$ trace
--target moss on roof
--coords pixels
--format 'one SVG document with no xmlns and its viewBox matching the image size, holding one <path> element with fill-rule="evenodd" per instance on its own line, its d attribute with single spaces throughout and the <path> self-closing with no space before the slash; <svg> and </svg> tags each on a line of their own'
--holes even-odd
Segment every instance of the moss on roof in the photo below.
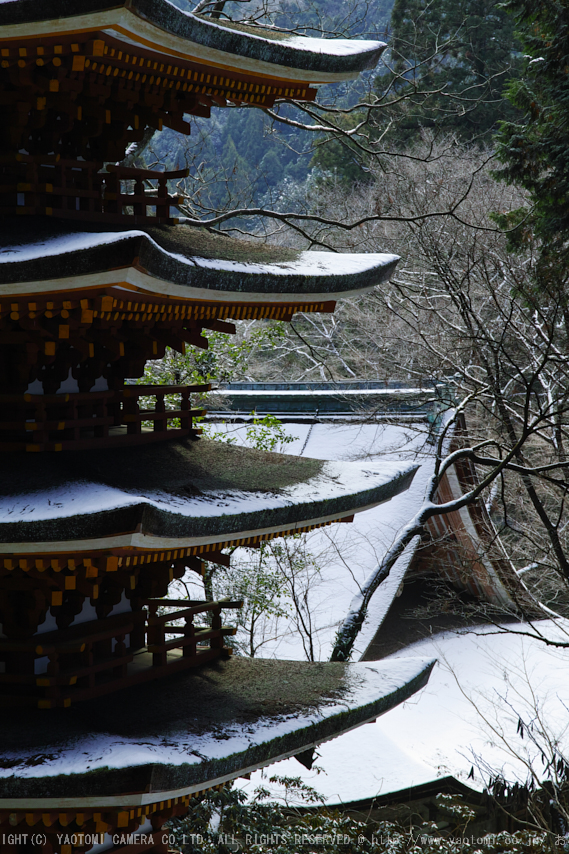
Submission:
<svg viewBox="0 0 569 854">
<path fill-rule="evenodd" d="M 260 240 L 237 239 L 220 233 L 213 233 L 206 229 L 182 224 L 175 226 L 125 226 L 103 223 L 77 222 L 49 217 L 38 216 L 3 219 L 0 234 L 0 255 L 2 250 L 15 245 L 24 247 L 36 243 L 79 233 L 101 234 L 110 233 L 119 234 L 131 231 L 146 233 L 166 251 L 188 257 L 199 257 L 249 263 L 281 263 L 296 260 L 300 254 L 299 250 L 272 245 Z"/>
<path fill-rule="evenodd" d="M 277 492 L 286 487 L 306 481 L 321 471 L 324 462 L 319 460 L 251 449 L 203 438 L 196 441 L 186 440 L 159 442 L 154 444 L 101 450 L 75 451 L 63 454 L 11 455 L 2 460 L 3 476 L 0 482 L 0 494 L 9 496 L 28 491 L 56 490 L 62 485 L 73 481 L 101 483 L 121 490 L 139 492 L 159 490 L 175 495 L 194 495 L 211 490 Z"/>
<path fill-rule="evenodd" d="M 227 235 L 211 232 L 204 228 L 192 227 L 184 224 L 176 226 L 148 226 L 140 229 L 149 235 L 167 251 L 211 259 L 220 259 L 246 263 L 282 263 L 296 260 L 300 254 L 300 250 L 277 246 L 258 240 L 235 239 Z"/>
<path fill-rule="evenodd" d="M 214 23 L 221 27 L 230 29 L 263 38 L 279 41 L 286 41 L 297 37 L 296 34 L 289 33 L 276 29 L 254 25 L 231 21 L 223 17 L 217 19 L 213 19 L 209 16 L 201 14 L 194 14 L 195 18 L 202 20 L 207 23 Z"/>
<path fill-rule="evenodd" d="M 200 538 L 215 542 L 236 538 L 244 532 L 287 529 L 316 519 L 339 518 L 369 505 L 380 503 L 409 488 L 417 467 L 402 466 L 386 475 L 363 472 L 357 464 L 343 463 L 348 479 L 356 474 L 358 484 L 347 487 L 341 475 L 328 476 L 325 462 L 254 450 L 206 440 L 179 440 L 148 445 L 96 451 L 76 451 L 62 454 L 14 455 L 3 461 L 3 478 L 0 485 L 5 520 L 0 525 L 0 542 L 13 543 L 68 541 L 118 536 L 137 531 L 143 536 L 190 540 Z"/>
<path fill-rule="evenodd" d="M 434 662 L 417 660 L 360 665 L 236 658 L 161 681 L 159 690 L 145 685 L 124 690 L 110 702 L 106 697 L 79 704 L 59 714 L 42 711 L 3 711 L 3 731 L 6 736 L 0 747 L 0 768 L 7 771 L 0 780 L 0 798 L 103 796 L 125 793 L 158 792 L 204 784 L 223 776 L 236 776 L 241 770 L 266 764 L 285 754 L 291 755 L 323 740 L 334 737 L 398 705 L 426 683 Z M 119 745 L 124 767 L 103 767 L 101 758 L 113 743 Z M 284 717 L 301 717 L 297 727 L 281 727 Z M 149 746 L 152 758 L 141 763 L 140 752 Z M 177 764 L 172 763 L 172 748 L 177 753 Z M 53 762 L 63 771 L 54 775 Z M 359 686 L 369 686 L 358 698 Z M 128 761 L 128 750 L 132 745 L 132 761 Z M 33 771 L 27 758 L 33 756 Z"/>
<path fill-rule="evenodd" d="M 3 220 L 0 242 L 0 284 L 67 278 L 136 266 L 158 279 L 190 289 L 198 289 L 238 297 L 245 294 L 287 302 L 291 299 L 327 299 L 368 289 L 389 279 L 397 263 L 396 256 L 372 255 L 354 255 L 347 267 L 334 261 L 335 255 L 327 255 L 323 264 L 322 253 L 305 253 L 304 263 L 286 266 L 299 257 L 298 251 L 211 234 L 202 228 L 191 228 L 185 225 L 126 229 L 40 217 L 24 217 Z M 82 233 L 101 234 L 100 243 L 85 246 L 81 239 Z M 282 265 L 277 269 L 243 266 L 249 264 Z M 50 253 L 49 241 L 55 238 L 63 238 Z M 220 265 L 200 263 L 200 259 L 219 259 Z M 110 239 L 107 234 L 119 234 Z"/>
</svg>

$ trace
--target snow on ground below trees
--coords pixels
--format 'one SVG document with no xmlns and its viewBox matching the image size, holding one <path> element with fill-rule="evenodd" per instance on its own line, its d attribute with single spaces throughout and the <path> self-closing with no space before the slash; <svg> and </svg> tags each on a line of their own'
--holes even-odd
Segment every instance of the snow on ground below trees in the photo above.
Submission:
<svg viewBox="0 0 569 854">
<path fill-rule="evenodd" d="M 329 803 L 349 802 L 391 792 L 453 774 L 472 787 L 481 789 L 490 772 L 503 774 L 506 779 L 526 781 L 529 767 L 534 767 L 538 779 L 545 777 L 541 751 L 547 740 L 558 742 L 566 757 L 569 752 L 569 651 L 546 646 L 543 642 L 511 633 L 499 634 L 491 626 L 475 629 L 447 632 L 411 645 L 390 658 L 416 656 L 437 658 L 438 662 L 426 687 L 407 701 L 381 717 L 375 724 L 362 727 L 318 748 L 315 764 L 323 772 L 307 771 L 294 759 L 286 760 L 254 774 L 244 788 L 250 796 L 259 784 L 271 789 L 275 798 L 282 799 L 282 789 L 267 782 L 272 775 L 300 777 L 324 796 Z M 569 621 L 544 621 L 536 624 L 545 635 L 569 642 Z M 526 728 L 522 739 L 518 730 L 519 719 L 526 723 L 533 722 L 533 735 Z M 528 625 L 509 625 L 510 630 L 527 631 Z M 551 756 L 545 745 L 546 759 Z"/>
</svg>

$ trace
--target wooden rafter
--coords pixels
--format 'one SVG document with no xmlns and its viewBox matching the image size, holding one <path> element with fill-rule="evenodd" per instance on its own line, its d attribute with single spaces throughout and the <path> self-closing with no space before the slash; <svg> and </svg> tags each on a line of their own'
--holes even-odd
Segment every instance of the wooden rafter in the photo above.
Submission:
<svg viewBox="0 0 569 854">
<path fill-rule="evenodd" d="M 239 536 L 213 543 L 176 548 L 147 549 L 131 547 L 94 548 L 88 551 L 32 551 L 22 546 L 22 550 L 8 555 L 0 555 L 0 570 L 11 572 L 20 569 L 25 572 L 35 568 L 41 572 L 51 569 L 56 572 L 66 568 L 72 573 L 82 564 L 96 567 L 99 573 L 115 572 L 120 568 L 138 567 L 157 562 L 172 562 L 194 556 L 214 562 L 221 549 L 239 547 L 256 547 L 262 542 L 266 542 L 278 537 L 307 532 L 336 523 L 353 521 L 353 514 L 322 522 L 305 525 L 301 523 L 291 528 L 244 537 Z"/>
<path fill-rule="evenodd" d="M 0 394 L 23 394 L 33 380 L 41 380 L 45 393 L 54 394 L 72 371 L 78 382 L 80 391 L 90 391 L 98 377 L 105 376 L 111 389 L 122 385 L 124 378 L 143 376 L 146 360 L 163 358 L 167 346 L 184 353 L 187 345 L 208 349 L 208 338 L 202 335 L 203 328 L 232 334 L 236 326 L 226 320 L 261 318 L 290 321 L 295 312 L 333 311 L 335 302 L 304 303 L 220 302 L 172 298 L 125 289 L 118 286 L 113 287 L 2 298 L 0 302 Z"/>
<path fill-rule="evenodd" d="M 120 160 L 129 144 L 142 138 L 145 128 L 150 127 L 160 130 L 165 126 L 188 135 L 191 128 L 184 115 L 208 117 L 212 106 L 248 104 L 264 108 L 271 107 L 277 99 L 315 100 L 316 90 L 305 83 L 240 72 L 238 68 L 224 68 L 162 54 L 133 43 L 125 43 L 106 33 L 95 32 L 0 41 L 0 101 L 6 118 L 0 131 L 0 151 L 9 152 L 23 148 L 33 155 L 59 154 L 98 162 Z"/>
</svg>

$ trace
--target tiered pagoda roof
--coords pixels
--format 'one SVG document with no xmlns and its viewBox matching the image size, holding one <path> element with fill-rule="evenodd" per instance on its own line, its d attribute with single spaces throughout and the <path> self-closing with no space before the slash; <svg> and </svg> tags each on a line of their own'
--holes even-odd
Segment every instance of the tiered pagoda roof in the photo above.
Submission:
<svg viewBox="0 0 569 854">
<path fill-rule="evenodd" d="M 0 214 L 27 215 L 44 214 L 92 221 L 121 222 L 172 222 L 169 208 L 180 200 L 168 194 L 165 182 L 146 170 L 125 169 L 112 164 L 122 159 L 129 144 L 142 140 L 146 128 L 168 127 L 186 135 L 191 131 L 186 115 L 209 117 L 212 106 L 241 105 L 271 107 L 277 99 L 314 100 L 318 84 L 350 79 L 363 69 L 375 65 L 385 45 L 381 43 L 312 39 L 228 24 L 217 19 L 183 12 L 167 0 L 128 0 L 108 2 L 93 0 L 11 0 L 0 4 L 0 97 L 4 119 L 0 132 Z M 159 182 L 157 197 L 148 194 L 141 179 L 153 177 Z M 125 193 L 124 181 L 134 180 L 134 192 Z M 181 178 L 186 172 L 168 173 L 168 178 Z"/>
<path fill-rule="evenodd" d="M 54 297 L 61 292 L 81 294 L 83 290 L 118 286 L 148 295 L 229 304 L 233 310 L 235 303 L 282 305 L 283 320 L 289 318 L 294 311 L 333 310 L 335 300 L 366 291 L 388 280 L 396 267 L 398 256 L 386 253 L 352 254 L 294 250 L 250 240 L 239 240 L 186 225 L 145 227 L 127 230 L 89 224 L 87 228 L 51 218 L 38 217 L 3 223 L 0 239 L 0 297 L 49 293 Z"/>
<path fill-rule="evenodd" d="M 128 53 L 120 57 L 109 50 L 105 55 L 117 63 L 128 64 L 137 50 L 155 50 L 161 60 L 169 56 L 181 63 L 190 62 L 222 69 L 233 74 L 244 71 L 297 83 L 304 82 L 317 85 L 356 78 L 363 70 L 375 67 L 385 47 L 382 42 L 361 40 L 327 39 L 301 37 L 269 28 L 254 27 L 180 10 L 176 3 L 164 0 L 4 0 L 0 6 L 0 24 L 4 40 L 43 40 L 47 47 L 56 36 L 69 41 L 70 45 L 88 42 L 97 32 L 104 38 L 116 38 Z M 47 50 L 31 55 L 14 54 L 16 59 L 52 56 Z M 296 91 L 284 97 L 305 97 Z M 71 55 L 83 55 L 82 51 L 71 48 Z M 159 70 L 167 75 L 178 76 L 165 69 Z M 54 51 L 53 55 L 64 56 L 63 51 Z M 246 99 L 235 97 L 239 103 Z M 96 48 L 91 55 L 98 56 Z M 11 54 L 3 56 L 9 61 Z"/>
<path fill-rule="evenodd" d="M 242 602 L 166 599 L 170 582 L 191 570 L 203 575 L 205 562 L 228 566 L 227 546 L 258 546 L 263 540 L 345 520 L 409 487 L 415 466 L 331 464 L 236 448 L 202 439 L 189 395 L 206 393 L 210 386 L 136 385 L 148 360 L 161 358 L 167 348 L 208 347 L 203 329 L 234 333 L 233 319 L 258 318 L 290 320 L 295 312 L 332 311 L 338 297 L 360 293 L 388 279 L 397 257 L 300 252 L 239 241 L 177 223 L 172 211 L 182 200 L 172 186 L 187 177 L 187 170 L 164 172 L 120 166 L 128 147 L 151 129 L 190 133 L 187 115 L 209 116 L 212 106 L 240 105 L 270 107 L 278 100 L 314 100 L 319 84 L 351 79 L 376 63 L 384 44 L 311 39 L 231 24 L 210 16 L 185 13 L 167 0 L 6 0 L 0 3 L 0 227 L 0 453 L 4 478 L 0 488 L 0 698 L 5 724 L 0 754 L 0 831 L 32 828 L 44 834 L 51 851 L 69 853 L 60 834 L 131 832 L 150 819 L 154 841 L 144 850 L 165 852 L 158 834 L 165 820 L 186 810 L 191 797 L 286 755 L 294 755 L 382 713 L 415 692 L 428 679 L 429 661 L 377 666 L 231 660 L 223 616 Z M 138 683 L 170 675 L 158 691 L 148 692 Z M 131 843 L 113 843 L 111 851 L 133 854 Z M 94 842 L 92 837 L 72 849 L 85 852 Z M 20 836 L 12 850 L 29 852 Z"/>
<path fill-rule="evenodd" d="M 0 401 L 6 404 L 0 415 L 0 448 L 7 450 L 50 451 L 131 444 L 192 433 L 192 416 L 200 412 L 190 408 L 188 392 L 206 389 L 123 387 L 125 378 L 142 376 L 146 360 L 164 357 L 167 345 L 184 354 L 187 344 L 208 349 L 204 328 L 232 334 L 236 327 L 228 319 L 262 318 L 289 321 L 296 312 L 332 312 L 339 297 L 365 291 L 385 281 L 394 269 L 398 257 L 386 254 L 354 255 L 289 250 L 213 235 L 204 230 L 185 226 L 147 226 L 143 229 L 105 231 L 100 225 L 78 226 L 63 220 L 39 217 L 16 219 L 3 225 L 0 243 Z M 153 433 L 143 432 L 138 399 L 153 394 L 160 402 Z M 164 416 L 164 393 L 183 395 L 177 415 Z M 182 416 L 182 423 L 171 432 L 172 418 Z M 72 392 L 71 398 L 54 397 L 60 391 Z"/>
<path fill-rule="evenodd" d="M 418 466 L 409 463 L 377 464 L 362 467 L 349 463 L 331 463 L 236 447 L 202 438 L 199 443 L 182 440 L 114 450 L 76 451 L 72 454 L 13 456 L 3 462 L 4 481 L 0 488 L 0 555 L 15 549 L 57 551 L 66 542 L 68 551 L 90 548 L 193 548 L 207 544 L 224 546 L 244 540 L 285 533 L 338 520 L 381 503 L 407 489 Z"/>
<path fill-rule="evenodd" d="M 12 827 L 21 831 L 35 817 L 35 833 L 54 826 L 66 833 L 78 832 L 61 825 L 72 805 L 97 834 L 126 832 L 150 814 L 170 814 L 204 791 L 283 758 L 299 754 L 348 730 L 372 720 L 407 699 L 426 683 L 434 662 L 416 658 L 355 665 L 235 658 L 207 666 L 162 683 L 159 692 L 151 692 L 145 686 L 123 690 L 118 703 L 111 704 L 103 698 L 78 705 L 64 715 L 43 715 L 41 730 L 31 712 L 4 713 L 12 735 L 0 748 L 0 812 L 12 813 Z"/>
</svg>

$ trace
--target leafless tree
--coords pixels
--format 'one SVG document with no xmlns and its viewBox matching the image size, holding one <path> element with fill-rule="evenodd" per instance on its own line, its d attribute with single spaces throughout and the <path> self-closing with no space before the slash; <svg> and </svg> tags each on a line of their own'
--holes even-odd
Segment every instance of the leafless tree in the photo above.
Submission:
<svg viewBox="0 0 569 854">
<path fill-rule="evenodd" d="M 354 85 L 325 87 L 319 92 L 316 102 L 279 100 L 273 108 L 265 110 L 265 132 L 286 146 L 292 145 L 279 131 L 288 128 L 299 132 L 294 141 L 307 156 L 331 145 L 341 146 L 347 158 L 359 162 L 363 183 L 369 184 L 389 173 L 402 159 L 429 164 L 438 162 L 441 152 L 434 143 L 422 146 L 421 152 L 402 147 L 396 132 L 410 111 L 432 104 L 449 115 L 462 115 L 476 109 L 488 96 L 487 87 L 469 83 L 458 92 L 436 82 L 423 86 L 421 71 L 441 63 L 441 57 L 452 55 L 459 31 L 435 38 L 431 50 L 414 63 L 412 76 L 406 72 L 404 63 L 393 61 L 390 51 L 386 51 L 377 69 L 367 73 Z M 307 246 L 321 246 L 334 251 L 336 247 L 335 234 L 338 228 L 357 233 L 375 223 L 420 222 L 432 217 L 460 217 L 470 186 L 470 180 L 463 181 L 462 190 L 444 205 L 438 199 L 428 212 L 415 210 L 397 211 L 386 202 L 361 214 L 351 210 L 343 218 L 320 209 L 310 186 L 310 193 L 289 192 L 285 187 L 265 199 L 265 207 L 253 203 L 255 181 L 263 176 L 244 173 L 227 164 L 222 168 L 203 162 L 198 121 L 195 138 L 179 140 L 179 166 L 186 160 L 192 166 L 190 178 L 178 184 L 177 191 L 186 197 L 180 211 L 188 224 L 240 234 L 246 217 L 248 236 L 279 241 L 284 233 L 293 234 Z M 343 5 L 337 20 L 324 18 L 317 4 L 303 0 L 275 4 L 270 0 L 232 0 L 226 3 L 215 0 L 175 0 L 178 6 L 187 12 L 235 21 L 253 28 L 262 26 L 286 33 L 339 37 L 387 38 L 389 33 L 368 30 L 370 0 L 351 0 Z M 135 157 L 153 161 L 152 143 L 146 139 L 126 156 L 130 164 Z M 211 189 L 219 184 L 228 190 L 221 203 L 219 192 L 212 194 Z M 259 109 L 241 104 L 238 110 Z M 469 164 L 467 159 L 462 170 L 465 176 Z"/>
<path fill-rule="evenodd" d="M 566 589 L 569 581 L 568 515 L 566 505 L 569 480 L 566 447 L 569 428 L 568 384 L 569 378 L 569 315 L 566 296 L 566 280 L 541 282 L 531 245 L 524 254 L 510 254 L 505 237 L 494 229 L 487 213 L 513 204 L 512 191 L 495 183 L 483 166 L 484 155 L 459 152 L 421 170 L 407 168 L 407 186 L 403 180 L 405 169 L 400 169 L 383 190 L 392 193 L 392 205 L 404 215 L 408 209 L 427 213 L 434 203 L 449 204 L 461 189 L 462 177 L 460 165 L 464 156 L 479 157 L 480 168 L 470 169 L 475 179 L 460 218 L 414 220 L 399 231 L 399 244 L 407 243 L 404 262 L 392 284 L 351 305 L 346 329 L 362 326 L 378 346 L 355 348 L 351 335 L 343 347 L 338 339 L 334 348 L 348 355 L 359 348 L 360 365 L 367 361 L 369 371 L 386 363 L 386 354 L 401 353 L 405 360 L 400 367 L 409 378 L 435 381 L 447 386 L 450 410 L 465 414 L 469 432 L 461 437 L 461 446 L 449 454 L 447 441 L 454 414 L 439 434 L 434 475 L 423 506 L 404 529 L 382 561 L 371 584 L 340 633 L 334 657 L 342 658 L 364 616 L 369 599 L 412 538 L 422 533 L 428 518 L 486 498 L 519 570 L 533 564 L 538 575 L 555 573 L 559 587 Z M 468 457 L 478 468 L 479 480 L 460 500 L 441 505 L 434 502 L 441 476 L 460 458 Z M 372 196 L 361 197 L 360 204 L 373 204 Z M 328 348 L 337 371 L 341 365 Z M 367 246 L 374 235 L 365 235 Z"/>
</svg>

